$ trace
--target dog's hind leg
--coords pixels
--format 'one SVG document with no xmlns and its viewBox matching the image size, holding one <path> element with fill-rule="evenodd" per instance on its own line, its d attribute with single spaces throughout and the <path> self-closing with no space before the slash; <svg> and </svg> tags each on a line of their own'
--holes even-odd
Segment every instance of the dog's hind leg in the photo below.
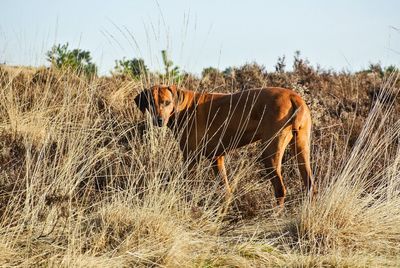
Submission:
<svg viewBox="0 0 400 268">
<path fill-rule="evenodd" d="M 316 194 L 316 190 L 312 176 L 312 172 L 310 162 L 310 129 L 304 128 L 294 132 L 294 138 L 292 144 L 291 144 L 293 152 L 297 161 L 298 166 L 304 185 L 308 193 L 312 196 Z"/>
<path fill-rule="evenodd" d="M 222 179 L 225 185 L 228 196 L 232 194 L 232 191 L 229 183 L 225 166 L 224 157 L 225 156 L 218 156 L 213 159 L 213 163 L 212 165 L 215 175 L 217 176 L 219 175 Z"/>
<path fill-rule="evenodd" d="M 262 154 L 262 161 L 266 169 L 267 177 L 271 180 L 273 187 L 276 200 L 278 206 L 283 207 L 284 201 L 286 194 L 286 189 L 283 180 L 281 172 L 282 164 L 282 160 L 285 150 L 293 136 L 291 132 L 286 129 L 284 129 L 272 141 L 263 141 L 267 146 L 264 150 Z"/>
</svg>

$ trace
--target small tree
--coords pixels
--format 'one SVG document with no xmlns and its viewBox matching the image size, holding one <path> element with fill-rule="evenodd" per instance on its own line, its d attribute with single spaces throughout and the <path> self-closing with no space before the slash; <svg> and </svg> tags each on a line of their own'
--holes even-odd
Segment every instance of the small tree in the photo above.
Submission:
<svg viewBox="0 0 400 268">
<path fill-rule="evenodd" d="M 114 68 L 114 73 L 116 74 L 125 75 L 129 76 L 133 78 L 139 78 L 144 75 L 147 75 L 148 71 L 148 69 L 144 62 L 144 60 L 140 58 L 134 58 L 130 60 L 125 59 L 125 57 L 121 60 L 119 60 L 115 61 L 116 64 Z"/>
<path fill-rule="evenodd" d="M 51 64 L 53 68 L 65 70 L 71 70 L 79 74 L 83 74 L 87 76 L 97 75 L 97 69 L 96 64 L 92 63 L 92 59 L 89 51 L 78 49 L 74 49 L 72 50 L 68 49 L 69 44 L 67 43 L 63 45 L 58 44 L 53 46 L 51 50 L 46 53 L 47 59 Z"/>
<path fill-rule="evenodd" d="M 278 57 L 277 63 L 276 63 L 275 67 L 275 71 L 279 73 L 281 73 L 285 72 L 286 63 L 285 62 L 285 55 L 281 56 L 283 57 Z"/>
<path fill-rule="evenodd" d="M 296 72 L 301 72 L 299 73 L 305 72 L 310 70 L 308 69 L 311 69 L 310 63 L 307 59 L 303 59 L 301 56 L 301 52 L 297 50 L 298 51 L 295 51 L 293 66 L 293 70 Z"/>
<path fill-rule="evenodd" d="M 375 73 L 379 75 L 381 77 L 383 77 L 384 73 L 384 71 L 382 67 L 380 62 L 376 63 L 370 63 L 368 68 L 367 71 L 367 72 L 371 73 Z"/>
<path fill-rule="evenodd" d="M 168 55 L 166 50 L 161 50 L 162 58 L 165 70 L 165 75 L 167 78 L 168 79 L 172 79 L 173 81 L 178 80 L 179 80 L 180 76 L 180 71 L 178 66 L 174 66 L 174 65 L 173 61 L 169 59 Z"/>
</svg>

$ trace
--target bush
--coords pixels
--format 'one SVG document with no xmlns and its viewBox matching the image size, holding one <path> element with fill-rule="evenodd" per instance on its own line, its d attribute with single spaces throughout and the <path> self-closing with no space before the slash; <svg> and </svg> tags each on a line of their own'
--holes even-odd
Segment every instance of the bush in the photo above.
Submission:
<svg viewBox="0 0 400 268">
<path fill-rule="evenodd" d="M 253 88 L 260 88 L 266 86 L 265 82 L 266 72 L 265 67 L 254 62 L 252 63 L 248 63 L 238 68 L 234 69 L 235 78 L 237 85 L 240 89 L 245 90 Z"/>
<path fill-rule="evenodd" d="M 120 60 L 115 61 L 116 65 L 115 65 L 113 74 L 131 76 L 129 77 L 136 78 L 136 79 L 141 77 L 142 76 L 146 76 L 148 72 L 148 69 L 143 59 L 139 58 L 134 58 L 129 60 L 124 58 Z"/>
<path fill-rule="evenodd" d="M 79 49 L 75 49 L 71 50 L 68 48 L 69 44 L 67 43 L 63 45 L 58 44 L 53 46 L 51 50 L 46 53 L 47 59 L 51 64 L 52 67 L 58 69 L 72 71 L 77 73 L 80 75 L 92 76 L 97 74 L 97 67 L 92 61 L 89 51 Z"/>
<path fill-rule="evenodd" d="M 204 88 L 217 88 L 221 86 L 225 86 L 225 79 L 223 73 L 217 69 L 213 67 L 208 67 L 203 69 L 201 76 L 202 76 L 201 81 L 201 86 Z"/>
</svg>

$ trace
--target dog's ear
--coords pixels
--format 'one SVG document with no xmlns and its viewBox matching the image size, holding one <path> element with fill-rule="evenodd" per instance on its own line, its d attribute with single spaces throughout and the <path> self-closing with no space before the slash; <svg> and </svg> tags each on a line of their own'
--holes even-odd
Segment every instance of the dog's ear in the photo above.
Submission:
<svg viewBox="0 0 400 268">
<path fill-rule="evenodd" d="M 145 113 L 146 109 L 150 108 L 149 107 L 149 94 L 148 90 L 144 90 L 146 91 L 142 91 L 141 93 L 136 96 L 134 100 L 136 104 L 142 113 Z"/>
<path fill-rule="evenodd" d="M 170 85 L 169 87 L 168 85 L 168 90 L 171 92 L 174 97 L 175 98 L 176 98 L 178 93 L 177 91 L 178 91 L 176 86 L 174 85 Z"/>
<path fill-rule="evenodd" d="M 174 98 L 176 107 L 177 108 L 181 106 L 184 100 L 184 94 L 174 85 L 170 85 L 172 86 L 168 86 L 168 90 L 170 90 Z"/>
</svg>

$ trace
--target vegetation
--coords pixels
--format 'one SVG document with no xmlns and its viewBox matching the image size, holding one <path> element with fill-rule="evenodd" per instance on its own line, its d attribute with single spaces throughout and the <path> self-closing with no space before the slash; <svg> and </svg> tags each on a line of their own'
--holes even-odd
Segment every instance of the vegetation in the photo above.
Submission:
<svg viewBox="0 0 400 268">
<path fill-rule="evenodd" d="M 63 45 L 59 44 L 53 46 L 51 50 L 46 53 L 47 59 L 51 64 L 53 68 L 62 70 L 71 71 L 75 72 L 80 75 L 81 74 L 88 76 L 92 76 L 97 74 L 97 69 L 96 64 L 92 63 L 92 59 L 89 51 L 79 49 L 75 49 L 71 50 L 68 48 L 69 44 L 67 43 Z"/>
<path fill-rule="evenodd" d="M 174 82 L 178 82 L 180 78 L 180 71 L 178 66 L 174 66 L 174 64 L 172 60 L 170 59 L 166 50 L 162 50 L 161 53 L 165 71 L 164 77 L 169 81 Z"/>
<path fill-rule="evenodd" d="M 314 121 L 312 154 L 313 169 L 320 192 L 313 203 L 303 196 L 300 179 L 290 152 L 285 157 L 284 177 L 288 186 L 288 201 L 282 214 L 276 214 L 270 183 L 263 180 L 264 169 L 256 162 L 258 146 L 248 146 L 231 153 L 227 158 L 227 168 L 235 193 L 231 203 L 225 202 L 223 184 L 213 176 L 209 162 L 203 161 L 196 167 L 196 176 L 186 177 L 187 166 L 169 130 L 152 127 L 134 105 L 134 96 L 149 85 L 162 82 L 162 77 L 149 73 L 147 79 L 115 76 L 84 79 L 78 73 L 56 72 L 52 69 L 29 70 L 0 66 L 0 266 L 50 266 L 113 267 L 117 266 L 212 267 L 333 267 L 398 266 L 400 253 L 400 121 L 399 72 L 380 74 L 375 70 L 353 73 L 316 69 L 298 54 L 292 72 L 280 67 L 274 72 L 267 72 L 263 66 L 252 63 L 222 71 L 212 68 L 206 69 L 201 77 L 186 75 L 179 85 L 194 90 L 232 92 L 252 87 L 269 86 L 288 86 L 301 94 L 311 107 Z M 278 66 L 283 66 L 284 60 L 278 60 Z M 171 72 L 171 63 L 165 73 Z"/>
<path fill-rule="evenodd" d="M 115 65 L 113 74 L 118 75 L 123 75 L 128 76 L 135 79 L 139 79 L 142 77 L 147 75 L 148 71 L 148 69 L 143 59 L 138 58 L 134 58 L 130 60 L 124 58 L 121 60 L 117 60 Z"/>
</svg>

